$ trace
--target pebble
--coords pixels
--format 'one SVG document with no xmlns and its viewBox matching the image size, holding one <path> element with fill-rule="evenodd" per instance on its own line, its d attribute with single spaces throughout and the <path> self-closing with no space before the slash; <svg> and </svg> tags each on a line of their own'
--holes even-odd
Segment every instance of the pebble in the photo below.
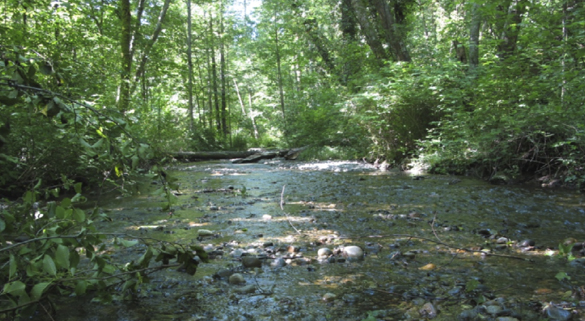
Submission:
<svg viewBox="0 0 585 321">
<path fill-rule="evenodd" d="M 213 232 L 209 230 L 204 229 L 200 229 L 199 231 L 198 229 L 198 236 L 202 237 L 207 236 L 212 236 L 213 234 Z"/>
<path fill-rule="evenodd" d="M 265 214 L 261 217 L 265 220 L 271 220 L 272 218 L 272 216 L 268 214 Z"/>
<path fill-rule="evenodd" d="M 278 268 L 286 266 L 286 263 L 284 259 L 282 258 L 275 258 L 270 264 L 271 267 Z"/>
<path fill-rule="evenodd" d="M 545 310 L 547 316 L 551 319 L 555 321 L 565 321 L 570 320 L 572 316 L 571 312 L 566 310 L 554 307 L 553 307 L 548 306 Z"/>
<path fill-rule="evenodd" d="M 246 286 L 234 288 L 233 290 L 235 293 L 244 294 L 248 294 L 255 293 L 256 289 L 256 286 L 251 284 Z"/>
<path fill-rule="evenodd" d="M 506 317 L 500 317 L 496 318 L 496 321 L 519 321 L 518 319 L 513 317 L 509 317 L 505 316 Z"/>
<path fill-rule="evenodd" d="M 360 247 L 356 246 L 348 246 L 343 249 L 343 254 L 350 260 L 363 260 L 364 256 L 364 252 Z"/>
<path fill-rule="evenodd" d="M 519 247 L 526 247 L 533 246 L 535 245 L 535 241 L 530 239 L 525 239 L 527 240 L 523 240 L 520 242 L 518 244 Z"/>
<path fill-rule="evenodd" d="M 247 268 L 251 268 L 260 267 L 262 266 L 262 262 L 258 257 L 254 256 L 246 256 L 242 257 L 242 265 Z"/>
<path fill-rule="evenodd" d="M 232 284 L 241 284 L 245 283 L 245 279 L 244 278 L 241 274 L 237 273 L 235 273 L 229 277 L 229 283 Z"/>
<path fill-rule="evenodd" d="M 435 318 L 437 315 L 437 311 L 433 304 L 429 302 L 428 302 L 423 305 L 423 306 L 419 311 L 420 315 L 424 317 L 426 317 L 430 319 Z"/>
<path fill-rule="evenodd" d="M 331 255 L 332 255 L 332 251 L 328 248 L 320 248 L 318 251 L 318 256 L 321 257 L 327 257 Z"/>
<path fill-rule="evenodd" d="M 329 302 L 334 301 L 337 297 L 335 294 L 331 293 L 325 293 L 327 294 L 323 295 L 322 300 L 326 302 Z"/>
<path fill-rule="evenodd" d="M 496 315 L 502 311 L 504 309 L 498 305 L 491 305 L 486 307 L 486 311 L 487 313 L 492 315 Z"/>
</svg>

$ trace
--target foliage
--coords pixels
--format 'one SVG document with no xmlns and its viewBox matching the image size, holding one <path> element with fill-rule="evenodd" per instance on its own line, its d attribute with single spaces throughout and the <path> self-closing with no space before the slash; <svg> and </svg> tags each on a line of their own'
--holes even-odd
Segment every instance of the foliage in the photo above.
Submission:
<svg viewBox="0 0 585 321">
<path fill-rule="evenodd" d="M 4 285 L 0 294 L 0 315 L 14 319 L 25 318 L 35 312 L 39 303 L 53 303 L 59 296 L 70 295 L 80 296 L 90 292 L 94 293 L 94 301 L 107 302 L 132 298 L 141 284 L 148 281 L 148 274 L 167 267 L 182 265 L 187 273 L 194 274 L 200 261 L 194 258 L 195 254 L 203 261 L 207 260 L 206 253 L 201 247 L 159 242 L 121 235 L 113 235 L 113 239 L 107 239 L 105 234 L 97 232 L 96 223 L 111 220 L 97 209 L 86 211 L 76 207 L 85 200 L 81 193 L 81 183 L 77 183 L 73 186 L 76 194 L 71 198 L 64 197 L 59 201 L 42 202 L 43 199 L 58 197 L 58 189 L 45 190 L 43 194 L 36 188 L 27 192 L 20 203 L 3 204 L 0 214 L 0 264 L 5 267 L 0 272 L 0 282 Z M 123 252 L 123 248 L 136 246 L 140 242 L 144 243 L 144 255 L 129 262 L 115 262 L 109 254 L 113 250 Z M 176 264 L 170 264 L 170 260 L 176 260 Z M 156 266 L 154 262 L 163 262 Z"/>
</svg>

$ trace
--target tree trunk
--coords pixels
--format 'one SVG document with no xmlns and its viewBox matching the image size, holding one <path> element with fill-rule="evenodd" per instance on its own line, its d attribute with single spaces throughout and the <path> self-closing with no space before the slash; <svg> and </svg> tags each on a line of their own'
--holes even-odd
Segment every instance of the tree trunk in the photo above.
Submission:
<svg viewBox="0 0 585 321">
<path fill-rule="evenodd" d="M 361 30 L 365 37 L 368 45 L 374 54 L 379 64 L 382 66 L 385 60 L 389 58 L 388 54 L 381 43 L 377 32 L 374 27 L 370 24 L 370 20 L 367 6 L 362 2 L 365 0 L 351 0 L 351 3 L 354 10 L 355 16 L 360 26 Z"/>
<path fill-rule="evenodd" d="M 527 0 L 515 0 L 513 1 L 506 1 L 507 5 L 501 7 L 499 16 L 501 17 L 498 30 L 500 42 L 497 49 L 500 58 L 505 59 L 513 55 L 517 45 L 518 38 L 521 28 L 521 24 L 523 16 L 526 12 L 527 8 L 529 4 Z"/>
<path fill-rule="evenodd" d="M 334 64 L 329 54 L 329 52 L 325 44 L 325 41 L 323 41 L 323 37 L 319 34 L 318 29 L 317 21 L 314 19 L 307 19 L 304 23 L 306 32 L 310 40 L 313 44 L 317 50 L 317 51 L 321 57 L 327 68 L 328 72 L 333 73 L 335 68 Z"/>
<path fill-rule="evenodd" d="M 479 65 L 479 34 L 481 22 L 480 8 L 480 4 L 472 3 L 470 30 L 469 53 L 469 66 L 471 72 Z"/>
<path fill-rule="evenodd" d="M 159 36 L 162 29 L 162 24 L 165 18 L 167 12 L 170 5 L 171 0 L 165 0 L 163 7 L 160 14 L 153 34 L 150 38 L 150 40 L 147 44 L 142 53 L 139 66 L 136 71 L 135 80 L 137 82 L 142 74 L 144 73 L 145 67 L 148 60 L 148 56 L 154 45 L 158 39 Z"/>
<path fill-rule="evenodd" d="M 211 86 L 212 90 L 215 109 L 215 115 L 216 127 L 217 131 L 221 132 L 221 115 L 220 111 L 218 94 L 217 81 L 217 67 L 215 53 L 215 49 L 213 29 L 213 18 L 210 13 L 210 18 L 209 25 L 211 40 L 210 46 L 211 54 L 211 65 L 212 77 Z"/>
<path fill-rule="evenodd" d="M 279 44 L 278 37 L 277 16 L 275 12 L 274 17 L 274 21 L 275 43 L 275 51 L 277 66 L 277 73 L 279 90 L 280 100 L 280 104 L 284 120 L 285 118 L 286 120 L 285 113 L 284 94 L 283 87 L 283 83 L 281 69 L 281 61 Z"/>
<path fill-rule="evenodd" d="M 226 53 L 225 50 L 224 37 L 223 4 L 222 0 L 220 8 L 220 37 L 219 41 L 220 47 L 220 65 L 221 99 L 221 124 L 223 131 L 224 138 L 228 135 L 229 131 L 227 124 L 228 111 L 227 110 L 226 85 L 226 62 L 225 57 Z"/>
<path fill-rule="evenodd" d="M 122 54 L 120 87 L 118 101 L 118 109 L 123 113 L 128 109 L 130 97 L 130 75 L 132 67 L 132 58 L 130 54 L 131 40 L 131 23 L 130 0 L 120 0 L 119 17 L 122 25 L 121 36 L 121 50 Z"/>
<path fill-rule="evenodd" d="M 193 87 L 193 73 L 192 50 L 192 42 L 191 35 L 192 31 L 191 0 L 187 0 L 187 52 L 188 74 L 188 95 L 189 121 L 189 130 L 191 134 L 194 134 L 194 124 Z"/>
<path fill-rule="evenodd" d="M 386 42 L 392 53 L 392 54 L 396 61 L 411 61 L 411 59 L 404 43 L 404 37 L 401 33 L 397 31 L 395 20 L 386 0 L 372 0 L 374 4 L 383 28 L 384 32 L 383 32 Z"/>
</svg>

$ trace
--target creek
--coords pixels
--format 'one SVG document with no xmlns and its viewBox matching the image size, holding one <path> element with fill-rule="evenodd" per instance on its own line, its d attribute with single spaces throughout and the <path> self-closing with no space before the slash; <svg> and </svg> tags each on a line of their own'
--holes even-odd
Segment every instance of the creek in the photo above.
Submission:
<svg viewBox="0 0 585 321">
<path fill-rule="evenodd" d="M 209 263 L 201 263 L 194 277 L 173 268 L 156 272 L 149 283 L 142 285 L 136 301 L 104 305 L 74 300 L 58 307 L 59 320 L 359 320 L 562 320 L 577 319 L 585 305 L 585 263 L 579 251 L 585 238 L 585 197 L 577 192 L 520 186 L 497 186 L 466 177 L 423 175 L 393 171 L 381 172 L 367 164 L 355 162 L 320 162 L 310 163 L 274 160 L 259 164 L 232 164 L 228 162 L 211 162 L 180 164 L 169 169 L 169 174 L 179 179 L 180 189 L 171 213 L 160 210 L 164 199 L 145 190 L 138 195 L 108 199 L 100 204 L 113 221 L 100 223 L 100 232 L 121 233 L 186 244 L 202 244 L 213 257 Z M 140 256 L 146 247 L 138 245 L 111 255 L 125 260 Z M 558 244 L 573 244 L 575 260 L 570 262 L 558 250 Z M 349 250 L 351 245 L 359 246 L 365 252 L 364 257 Z M 261 260 L 243 266 L 246 257 Z M 236 273 L 240 281 L 228 281 Z"/>
</svg>

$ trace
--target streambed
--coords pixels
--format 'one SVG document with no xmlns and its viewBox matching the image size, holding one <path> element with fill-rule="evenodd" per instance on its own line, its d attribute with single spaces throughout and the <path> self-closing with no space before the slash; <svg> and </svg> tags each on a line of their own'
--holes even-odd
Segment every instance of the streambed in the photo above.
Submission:
<svg viewBox="0 0 585 321">
<path fill-rule="evenodd" d="M 585 307 L 585 261 L 580 260 L 579 243 L 585 241 L 585 198 L 576 192 L 515 186 L 497 186 L 465 177 L 422 175 L 390 171 L 381 172 L 366 164 L 354 162 L 329 162 L 307 163 L 275 160 L 259 164 L 232 164 L 228 162 L 183 163 L 170 169 L 168 173 L 179 178 L 180 192 L 171 212 L 160 210 L 163 199 L 144 192 L 140 195 L 107 200 L 101 204 L 114 221 L 101 223 L 101 232 L 122 233 L 188 244 L 202 244 L 214 258 L 208 263 L 201 263 L 195 277 L 173 269 L 154 273 L 151 283 L 143 285 L 139 294 L 140 300 L 103 306 L 94 303 L 74 301 L 59 307 L 59 320 L 433 320 L 579 320 Z M 557 252 L 558 243 L 574 243 L 576 260 L 570 263 Z M 125 260 L 142 254 L 144 247 L 137 246 L 113 255 Z M 365 251 L 362 259 L 344 251 L 343 247 L 356 245 Z M 241 285 L 230 281 L 234 273 L 244 281 Z M 242 261 L 251 257 L 259 259 L 244 266 Z"/>
</svg>

